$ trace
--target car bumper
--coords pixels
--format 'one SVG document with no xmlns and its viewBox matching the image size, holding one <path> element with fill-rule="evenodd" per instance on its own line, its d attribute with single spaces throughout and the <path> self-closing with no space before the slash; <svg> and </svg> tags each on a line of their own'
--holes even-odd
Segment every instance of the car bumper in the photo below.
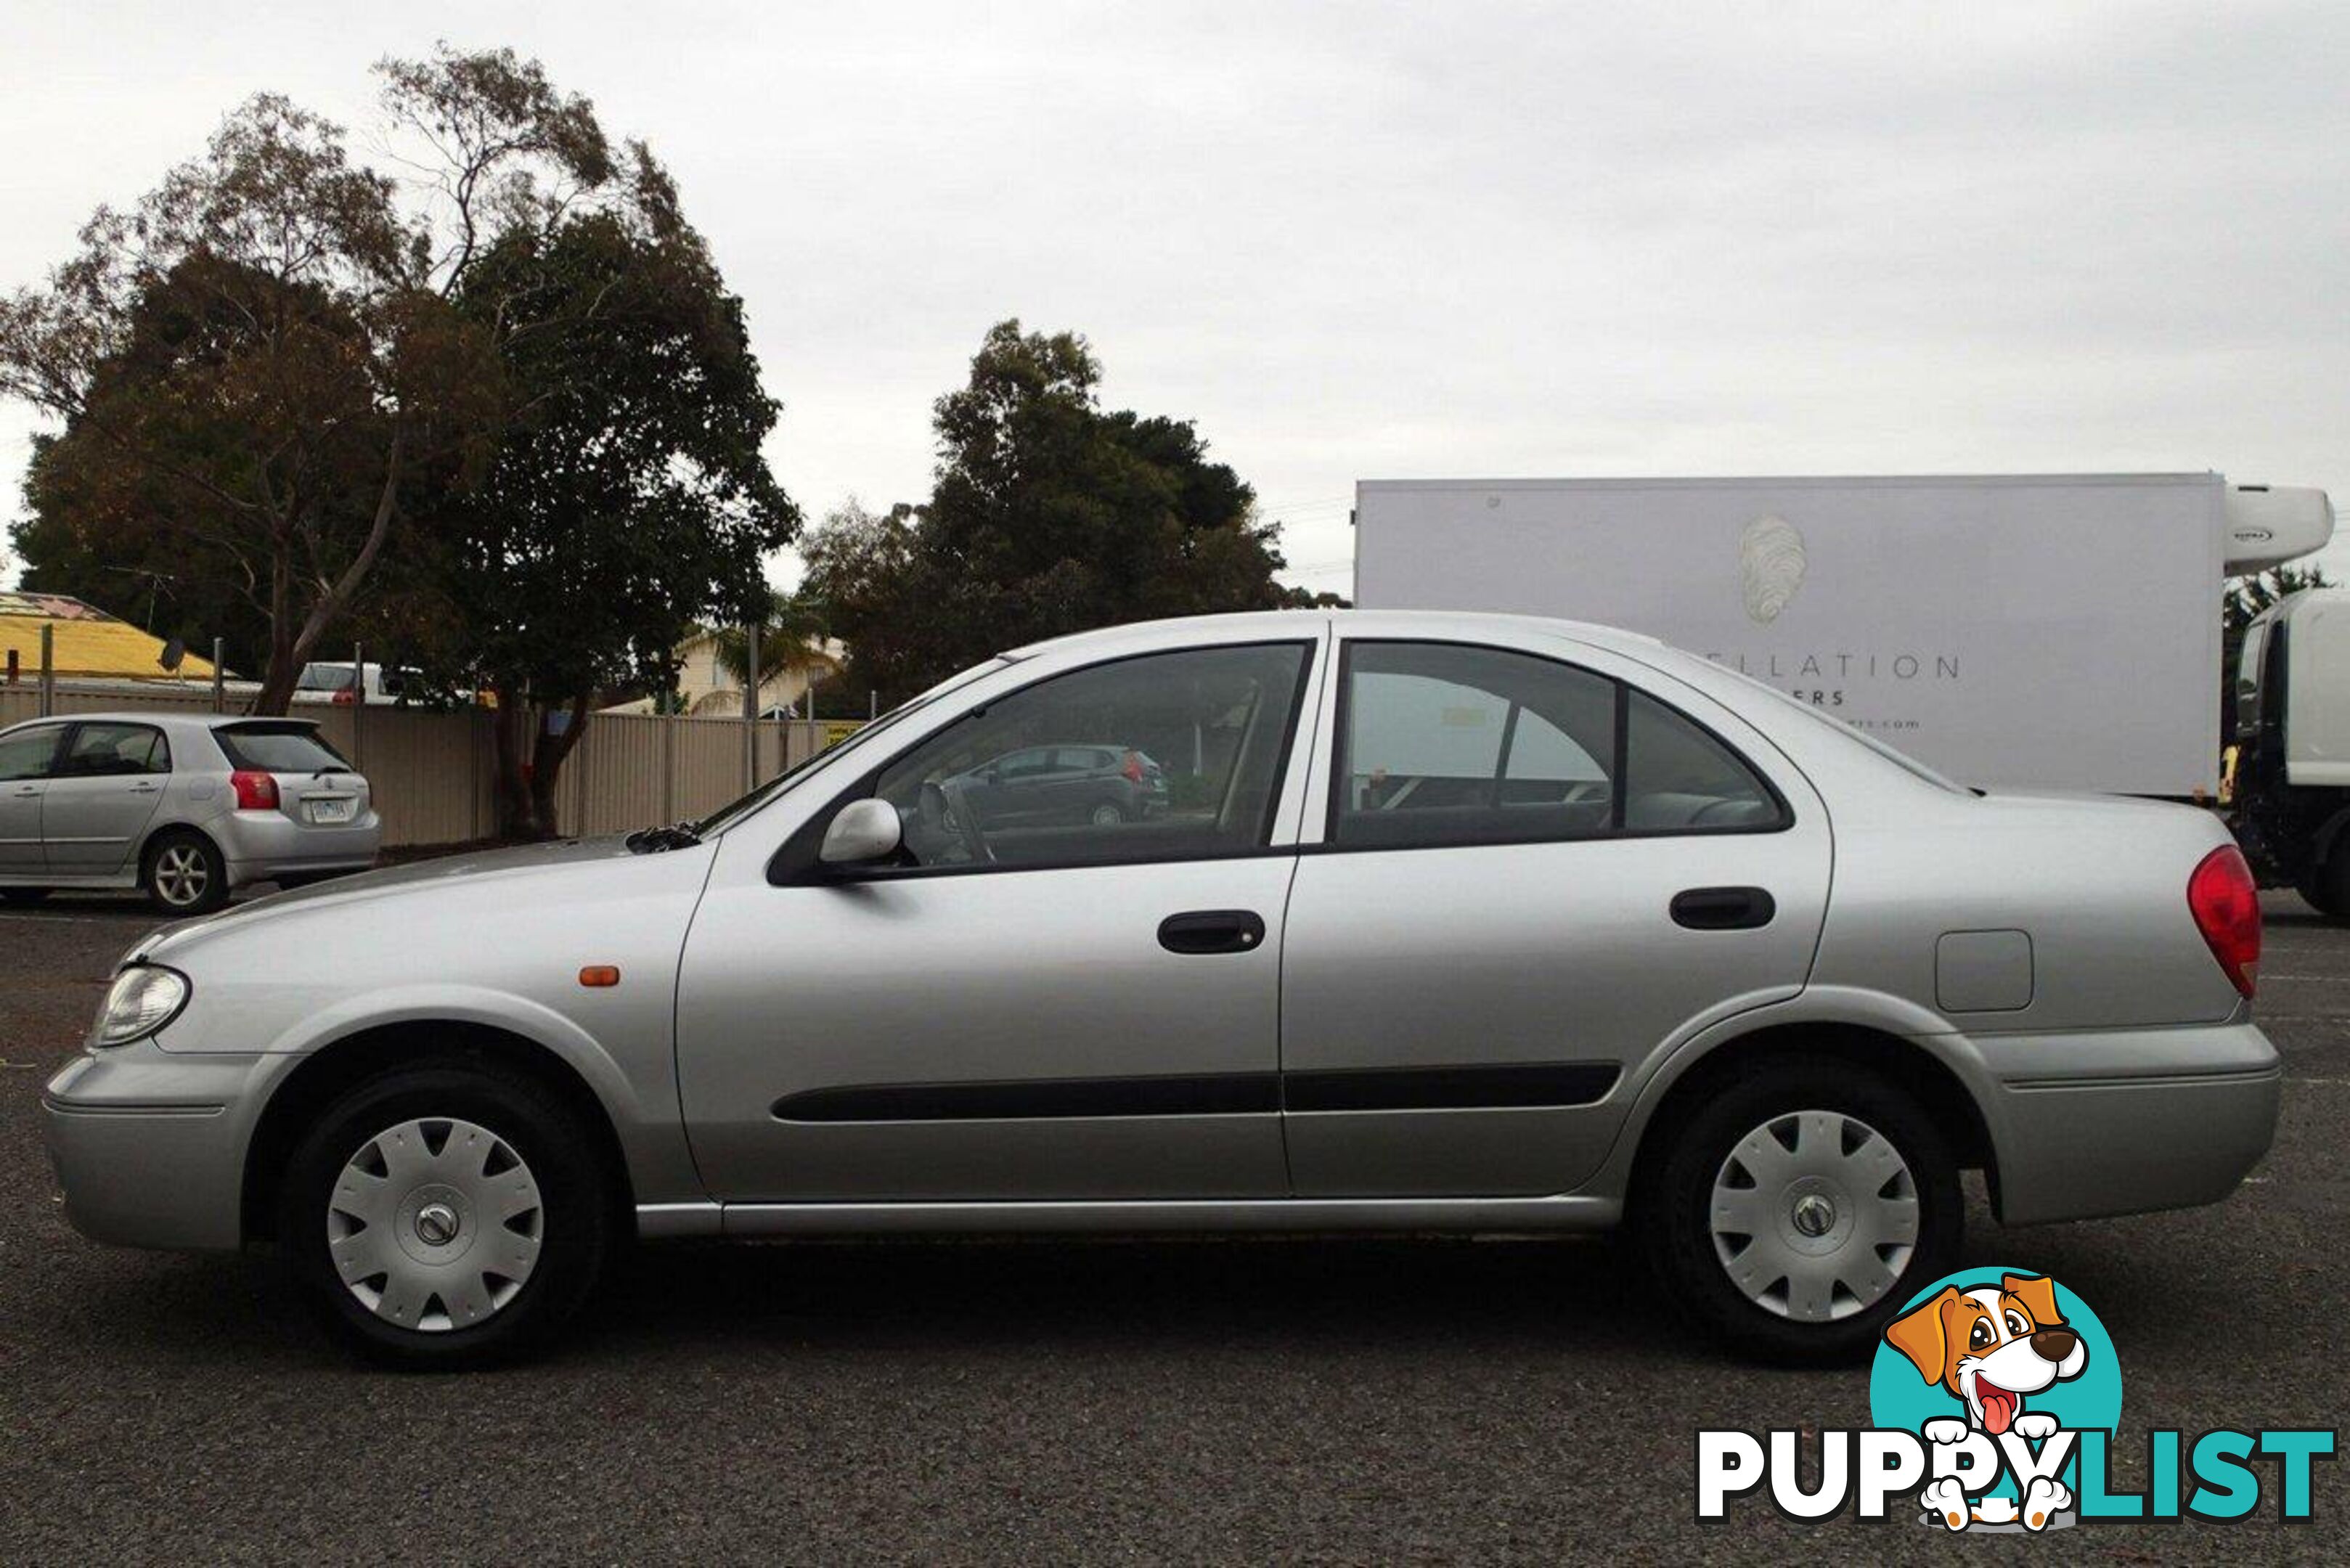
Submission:
<svg viewBox="0 0 2350 1568">
<path fill-rule="evenodd" d="M 232 887 L 273 879 L 282 874 L 307 874 L 363 870 L 374 863 L 381 844 L 380 817 L 371 810 L 348 826 L 323 826 L 299 823 L 275 811 L 239 811 L 229 814 L 213 826 L 228 867 Z"/>
<path fill-rule="evenodd" d="M 244 1155 L 254 1117 L 269 1085 L 293 1058 L 251 1055 L 171 1055 L 150 1040 L 79 1055 L 51 1078 L 41 1096 L 44 1135 L 71 1224 L 92 1240 L 130 1246 L 173 1250 L 234 1250 L 241 1244 Z"/>
<path fill-rule="evenodd" d="M 1996 1147 L 2000 1217 L 2010 1224 L 2092 1218 L 2209 1204 L 2229 1197 L 2271 1147 L 2278 1114 L 2282 1073 L 2275 1048 L 2254 1025 L 2240 1023 L 2211 1027 L 1978 1038 L 1997 1083 L 1988 1116 Z"/>
</svg>

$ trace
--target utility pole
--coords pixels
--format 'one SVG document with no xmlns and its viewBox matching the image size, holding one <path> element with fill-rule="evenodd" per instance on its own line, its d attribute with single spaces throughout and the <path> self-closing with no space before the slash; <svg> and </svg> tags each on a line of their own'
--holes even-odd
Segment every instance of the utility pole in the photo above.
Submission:
<svg viewBox="0 0 2350 1568">
<path fill-rule="evenodd" d="M 213 639 L 212 651 L 213 678 L 212 684 L 212 711 L 216 714 L 224 711 L 224 639 L 217 636 Z"/>
<path fill-rule="evenodd" d="M 760 684 L 758 678 L 761 659 L 760 628 L 755 618 L 745 624 L 745 663 L 744 691 L 746 789 L 755 788 L 758 783 L 757 731 Z"/>
<path fill-rule="evenodd" d="M 45 619 L 40 629 L 40 669 L 38 692 L 38 715 L 44 718 L 50 717 L 55 711 L 55 674 L 53 650 L 54 624 Z"/>
</svg>

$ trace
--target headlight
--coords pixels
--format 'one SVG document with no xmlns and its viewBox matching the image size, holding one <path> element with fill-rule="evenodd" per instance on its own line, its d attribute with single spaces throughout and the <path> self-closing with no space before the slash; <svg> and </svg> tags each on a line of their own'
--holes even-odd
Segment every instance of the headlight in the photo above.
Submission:
<svg viewBox="0 0 2350 1568">
<path fill-rule="evenodd" d="M 191 988 L 185 977 L 172 970 L 151 965 L 138 965 L 124 969 L 117 975 L 101 1007 L 92 1038 L 94 1046 L 122 1045 L 154 1033 L 170 1021 L 185 1005 Z"/>
</svg>

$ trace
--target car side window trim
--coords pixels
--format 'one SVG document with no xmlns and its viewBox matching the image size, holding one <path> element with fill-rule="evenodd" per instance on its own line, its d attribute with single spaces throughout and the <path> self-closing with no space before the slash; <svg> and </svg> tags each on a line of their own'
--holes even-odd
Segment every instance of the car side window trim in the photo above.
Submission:
<svg viewBox="0 0 2350 1568">
<path fill-rule="evenodd" d="M 1783 833 L 1796 826 L 1795 814 L 1783 789 L 1746 753 L 1688 711 L 1654 690 L 1548 653 L 1455 639 L 1367 636 L 1341 638 L 1334 662 L 1336 685 L 1333 702 L 1332 743 L 1321 842 L 1299 846 L 1300 854 L 1383 853 L 1679 837 L 1732 836 Z M 1384 844 L 1343 843 L 1338 837 L 1350 766 L 1349 725 L 1356 649 L 1361 646 L 1450 648 L 1542 660 L 1609 683 L 1613 691 L 1609 818 L 1606 830 L 1569 836 L 1548 833 L 1502 835 L 1463 842 Z M 1774 809 L 1772 819 L 1760 823 L 1642 828 L 1626 823 L 1630 706 L 1634 691 L 1721 748 L 1762 790 Z M 1505 769 L 1509 749 L 1505 740 L 1496 770 Z"/>
<path fill-rule="evenodd" d="M 1280 805 L 1297 762 L 1296 750 L 1308 697 L 1326 639 L 1310 636 L 1205 644 L 1137 651 L 1058 670 L 972 708 L 874 764 L 795 830 L 769 859 L 765 879 L 774 886 L 820 886 L 864 882 L 915 880 L 944 877 L 1021 875 L 1029 873 L 1247 859 L 1296 854 L 1300 846 L 1270 842 L 1279 828 Z M 822 867 L 816 852 L 835 815 L 850 802 L 872 797 L 881 777 L 909 754 L 997 703 L 1064 677 L 1171 654 L 1244 649 L 1293 649 L 1302 651 L 1265 804 L 1257 830 L 1258 843 L 1221 852 L 1189 849 L 1107 859 L 1092 858 L 1007 864 L 864 867 L 837 870 Z"/>
</svg>

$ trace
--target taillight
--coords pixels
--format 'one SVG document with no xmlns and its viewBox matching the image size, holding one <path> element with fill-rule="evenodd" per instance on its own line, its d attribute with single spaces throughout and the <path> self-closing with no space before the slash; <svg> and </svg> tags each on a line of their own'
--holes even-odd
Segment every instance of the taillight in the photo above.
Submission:
<svg viewBox="0 0 2350 1568">
<path fill-rule="evenodd" d="M 270 773 L 252 770 L 238 770 L 232 774 L 230 782 L 235 797 L 236 808 L 242 810 L 277 809 L 281 804 L 276 780 Z"/>
<path fill-rule="evenodd" d="M 2262 945 L 2262 919 L 2257 883 L 2241 852 L 2230 844 L 2212 851 L 2195 867 L 2187 888 L 2188 903 L 2197 925 L 2227 977 L 2244 998 L 2253 997 Z"/>
<path fill-rule="evenodd" d="M 1122 769 L 1123 775 L 1130 782 L 1139 784 L 1143 781 L 1144 772 L 1141 759 L 1139 753 L 1130 751 L 1125 753 Z"/>
</svg>

